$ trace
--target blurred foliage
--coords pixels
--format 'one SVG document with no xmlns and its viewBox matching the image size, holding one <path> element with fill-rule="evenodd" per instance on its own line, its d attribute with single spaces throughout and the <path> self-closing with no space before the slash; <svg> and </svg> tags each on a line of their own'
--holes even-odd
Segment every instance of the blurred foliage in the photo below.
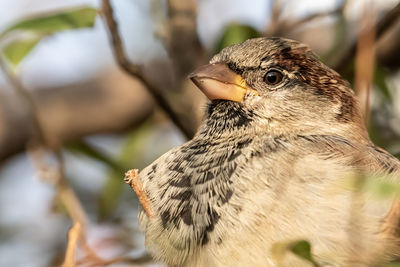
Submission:
<svg viewBox="0 0 400 267">
<path fill-rule="evenodd" d="M 315 266 L 319 266 L 318 265 L 311 255 L 311 246 L 309 242 L 304 240 L 301 240 L 296 242 L 289 247 L 291 252 L 303 259 L 304 259 L 311 263 Z"/>
<path fill-rule="evenodd" d="M 383 199 L 390 198 L 394 198 L 400 195 L 400 186 L 386 179 L 382 179 L 378 177 L 370 176 L 369 176 L 364 186 L 364 191 L 369 192 L 374 196 Z"/>
<path fill-rule="evenodd" d="M 154 130 L 154 123 L 152 120 L 148 120 L 141 125 L 125 135 L 121 151 L 117 157 L 111 157 L 99 149 L 82 140 L 67 143 L 65 146 L 69 151 L 81 154 L 93 159 L 100 161 L 109 167 L 107 177 L 102 191 L 99 196 L 98 209 L 98 215 L 100 220 L 112 217 L 113 212 L 115 211 L 119 203 L 121 195 L 126 188 L 123 178 L 125 172 L 133 167 L 141 169 L 147 165 L 147 160 L 143 158 L 146 149 L 148 149 L 149 138 Z"/>
<path fill-rule="evenodd" d="M 373 93 L 375 93 L 381 101 L 376 102 L 380 105 L 371 111 L 371 118 L 369 124 L 367 125 L 370 138 L 377 145 L 390 150 L 391 146 L 393 146 L 400 141 L 400 138 L 394 129 L 392 129 L 388 122 L 390 121 L 389 118 L 391 112 L 393 112 L 394 105 L 393 96 L 390 90 L 388 83 L 388 77 L 390 77 L 390 73 L 380 65 L 376 64 L 375 69 L 373 83 Z M 385 121 L 378 117 L 379 113 L 381 117 L 385 117 Z M 394 155 L 399 159 L 399 156 Z"/>
<path fill-rule="evenodd" d="M 36 16 L 31 18 L 25 19 L 12 25 L 7 28 L 0 34 L 0 38 L 2 38 L 7 34 L 12 31 L 19 30 L 24 31 L 28 31 L 33 32 L 40 35 L 48 35 L 53 33 L 67 30 L 80 28 L 91 27 L 94 25 L 94 21 L 97 14 L 97 10 L 93 8 L 89 7 L 83 7 L 81 8 L 75 8 L 71 10 L 64 10 L 60 12 L 49 14 L 39 14 Z"/>
<path fill-rule="evenodd" d="M 66 148 L 72 152 L 78 152 L 87 156 L 90 158 L 103 162 L 105 164 L 115 171 L 120 172 L 124 170 L 124 167 L 122 166 L 114 159 L 105 154 L 101 151 L 95 148 L 89 144 L 82 140 L 78 140 L 73 142 L 69 142 L 65 144 L 65 148 Z"/>
<path fill-rule="evenodd" d="M 154 131 L 154 121 L 148 121 L 139 127 L 126 134 L 121 152 L 115 157 L 110 156 L 84 141 L 77 141 L 66 144 L 66 148 L 72 151 L 80 153 L 106 164 L 109 168 L 106 181 L 103 190 L 99 195 L 99 219 L 107 219 L 111 218 L 119 203 L 121 195 L 126 188 L 123 181 L 124 172 L 131 168 L 142 168 L 149 162 L 141 156 L 148 147 L 150 132 Z M 52 13 L 40 14 L 30 18 L 19 21 L 3 30 L 0 34 L 0 42 L 3 42 L 2 53 L 13 68 L 19 65 L 44 37 L 68 30 L 94 27 L 97 10 L 90 7 L 81 7 Z M 382 199 L 393 198 L 400 195 L 400 186 L 391 182 L 383 177 L 379 177 L 366 175 L 365 177 L 347 177 L 343 185 L 350 190 L 365 192 Z M 248 25 L 233 22 L 225 27 L 215 48 L 215 53 L 228 46 L 242 42 L 248 39 L 263 36 L 258 30 Z M 315 266 L 319 266 L 312 256 L 311 245 L 307 240 L 295 240 L 297 241 L 280 242 L 273 245 L 272 254 L 278 261 L 282 261 L 286 253 L 292 253 Z M 322 56 L 322 60 L 329 65 L 342 51 L 347 39 L 348 23 L 342 13 L 335 23 L 335 40 L 329 52 Z M 392 98 L 387 81 L 388 74 L 382 66 L 375 65 L 374 88 L 382 97 L 384 104 L 392 104 Z M 369 129 L 371 137 L 378 145 L 382 145 L 383 132 L 372 119 Z M 341 74 L 353 84 L 354 63 L 349 63 L 346 69 Z M 385 267 L 400 267 L 399 263 L 386 264 Z M 392 140 L 385 140 L 386 145 Z M 9 36 L 14 38 L 7 40 Z"/>
<path fill-rule="evenodd" d="M 253 38 L 260 37 L 261 35 L 256 29 L 248 25 L 240 24 L 236 23 L 232 23 L 227 26 L 226 27 L 223 31 L 222 35 L 216 47 L 216 54 L 224 48 L 231 45 L 240 43 L 248 39 Z"/>
<path fill-rule="evenodd" d="M 127 188 L 123 180 L 124 174 L 127 170 L 132 169 L 132 166 L 139 169 L 144 168 L 147 162 L 141 157 L 148 147 L 149 133 L 153 130 L 151 126 L 151 122 L 148 121 L 139 127 L 126 135 L 123 147 L 118 157 L 117 161 L 120 166 L 124 166 L 122 171 L 118 171 L 114 169 L 110 169 L 105 185 L 99 199 L 99 215 L 100 219 L 104 219 L 110 217 L 117 207 L 119 203 L 120 197 L 122 194 L 123 190 Z"/>
<path fill-rule="evenodd" d="M 374 84 L 377 88 L 378 90 L 386 100 L 391 101 L 392 99 L 392 97 L 388 86 L 386 80 L 387 75 L 388 77 L 388 73 L 384 71 L 384 70 L 381 66 L 377 65 L 375 67 L 374 80 Z"/>
<path fill-rule="evenodd" d="M 119 197 L 122 193 L 124 183 L 122 178 L 124 177 L 124 173 L 128 168 L 128 164 L 124 164 L 122 161 L 109 156 L 102 151 L 87 143 L 81 140 L 76 141 L 65 144 L 65 147 L 71 152 L 82 154 L 92 159 L 94 159 L 103 163 L 109 168 L 108 172 L 109 172 L 107 179 L 105 183 L 103 191 L 99 196 L 99 204 L 98 215 L 100 219 L 103 219 L 110 216 L 111 213 L 115 208 L 119 201 Z"/>
<path fill-rule="evenodd" d="M 347 176 L 343 178 L 341 184 L 345 189 L 356 192 L 359 191 L 366 193 L 376 198 L 381 199 L 392 199 L 400 195 L 400 186 L 392 181 L 394 179 L 389 176 L 381 176 L 370 174 L 366 174 L 364 175 L 357 175 Z"/>
<path fill-rule="evenodd" d="M 37 45 L 41 38 L 42 37 L 35 37 L 34 35 L 34 37 L 21 40 L 13 41 L 7 44 L 3 49 L 3 53 L 8 60 L 12 65 L 17 66 L 30 51 Z"/>
<path fill-rule="evenodd" d="M 78 9 L 64 10 L 60 12 L 49 14 L 38 14 L 37 16 L 20 21 L 3 30 L 0 36 L 0 40 L 2 40 L 11 33 L 17 32 L 18 33 L 25 33 L 29 34 L 28 39 L 26 36 L 12 41 L 5 45 L 2 52 L 5 57 L 14 67 L 18 65 L 40 41 L 43 37 L 63 31 L 82 28 L 93 27 L 97 13 L 96 9 L 89 7 L 83 7 Z"/>
<path fill-rule="evenodd" d="M 321 61 L 328 65 L 329 65 L 334 62 L 337 58 L 338 54 L 342 53 L 346 46 L 342 44 L 346 43 L 346 39 L 348 28 L 347 22 L 343 12 L 344 12 L 344 8 L 340 13 L 338 13 L 336 17 L 337 17 L 336 22 L 333 26 L 334 28 L 334 40 L 332 45 L 328 52 L 321 56 Z"/>
<path fill-rule="evenodd" d="M 273 256 L 279 264 L 280 263 L 282 262 L 287 252 L 290 252 L 305 260 L 310 263 L 314 266 L 319 266 L 319 264 L 313 259 L 311 251 L 311 246 L 309 242 L 305 240 L 294 240 L 296 241 L 282 242 L 278 242 L 272 245 L 271 252 Z"/>
</svg>

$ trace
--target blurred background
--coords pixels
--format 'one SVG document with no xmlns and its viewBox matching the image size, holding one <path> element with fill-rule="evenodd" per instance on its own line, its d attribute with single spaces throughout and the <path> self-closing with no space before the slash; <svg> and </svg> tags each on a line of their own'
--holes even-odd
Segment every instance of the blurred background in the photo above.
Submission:
<svg viewBox="0 0 400 267">
<path fill-rule="evenodd" d="M 206 99 L 185 77 L 195 68 L 207 62 L 210 57 L 224 47 L 256 36 L 282 36 L 299 40 L 310 45 L 325 63 L 335 69 L 351 82 L 361 103 L 371 137 L 374 142 L 399 158 L 400 152 L 400 9 L 399 0 L 324 0 L 251 0 L 247 1 L 231 0 L 125 0 L 111 1 L 111 10 L 109 1 L 69 0 L 61 1 L 3 0 L 0 12 L 0 47 L 1 51 L 0 94 L 0 266 L 60 266 L 66 260 L 76 259 L 78 266 L 96 266 L 155 265 L 144 250 L 144 239 L 137 225 L 137 199 L 131 189 L 123 182 L 124 172 L 133 168 L 143 168 L 171 148 L 184 142 L 193 135 L 201 121 Z M 76 245 L 73 237 L 81 237 Z"/>
</svg>

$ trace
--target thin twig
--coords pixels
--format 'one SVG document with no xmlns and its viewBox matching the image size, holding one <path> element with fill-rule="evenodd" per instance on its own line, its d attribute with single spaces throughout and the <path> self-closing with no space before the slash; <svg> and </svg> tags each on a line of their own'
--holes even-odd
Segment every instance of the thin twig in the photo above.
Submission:
<svg viewBox="0 0 400 267">
<path fill-rule="evenodd" d="M 52 169 L 45 161 L 46 154 L 50 152 L 47 151 L 40 146 L 31 146 L 27 148 L 28 155 L 36 169 L 38 170 L 41 176 L 45 181 L 54 183 L 57 189 L 58 195 L 65 207 L 69 215 L 75 223 L 78 222 L 84 227 L 87 225 L 88 219 L 83 207 L 78 198 L 72 189 L 68 184 L 66 179 L 64 175 L 64 161 L 62 158 L 61 152 L 57 150 L 52 150 L 52 155 L 56 161 L 56 166 Z"/>
<path fill-rule="evenodd" d="M 29 151 L 34 151 L 40 147 L 50 147 L 48 139 L 39 119 L 36 105 L 30 94 L 26 90 L 16 77 L 9 70 L 2 59 L 0 59 L 0 67 L 5 74 L 9 82 L 20 98 L 25 104 L 29 111 L 31 118 L 32 126 L 31 133 L 32 135 L 30 145 Z M 79 221 L 84 226 L 86 222 L 86 215 L 79 200 L 73 191 L 69 186 L 63 174 L 63 163 L 60 152 L 54 149 L 52 150 L 58 165 L 56 170 L 52 172 L 55 176 L 54 180 L 56 184 L 59 194 L 65 205 L 68 209 L 72 218 Z M 50 169 L 45 162 L 44 157 L 44 153 L 33 153 L 32 159 L 39 171 L 42 172 Z"/>
<path fill-rule="evenodd" d="M 4 58 L 0 58 L 0 66 L 1 70 L 5 75 L 12 88 L 16 93 L 19 98 L 25 105 L 29 111 L 30 120 L 31 126 L 30 132 L 31 136 L 31 145 L 40 145 L 47 144 L 47 137 L 40 124 L 39 118 L 37 112 L 37 108 L 35 103 L 29 93 L 25 89 L 23 85 L 9 69 L 5 64 Z"/>
<path fill-rule="evenodd" d="M 75 261 L 75 252 L 77 245 L 77 244 L 82 233 L 82 227 L 80 223 L 79 222 L 75 222 L 75 223 L 68 233 L 68 243 L 64 262 L 61 267 L 74 267 L 76 266 Z"/>
<path fill-rule="evenodd" d="M 192 138 L 194 134 L 194 130 L 187 126 L 183 121 L 183 120 L 172 107 L 165 96 L 145 77 L 142 70 L 139 66 L 134 64 L 129 61 L 127 56 L 124 50 L 122 41 L 119 32 L 118 25 L 115 19 L 114 20 L 113 9 L 109 0 L 102 0 L 102 14 L 104 18 L 107 25 L 114 53 L 116 60 L 120 67 L 130 75 L 136 78 L 142 82 L 147 88 L 158 104 L 165 112 L 171 120 L 182 132 L 188 139 Z"/>
<path fill-rule="evenodd" d="M 136 169 L 132 169 L 134 170 L 129 170 L 125 175 L 125 179 L 124 179 L 127 184 L 129 184 L 136 194 L 138 198 L 138 199 L 142 206 L 148 217 L 151 218 L 153 217 L 153 213 L 151 207 L 150 201 L 149 201 L 148 197 L 143 189 L 143 185 L 142 184 L 138 178 L 138 170 Z"/>
<path fill-rule="evenodd" d="M 283 9 L 283 5 L 281 1 L 275 0 L 273 3 L 270 22 L 266 31 L 267 35 L 282 35 L 282 34 L 286 35 L 298 29 L 305 24 L 317 19 L 319 19 L 338 14 L 342 11 L 345 5 L 346 1 L 343 1 L 337 8 L 323 12 L 317 13 L 312 14 L 308 16 L 296 19 L 292 19 L 288 18 L 284 19 L 282 17 Z"/>
<path fill-rule="evenodd" d="M 376 26 L 376 30 L 375 41 L 378 41 L 383 34 L 394 25 L 396 21 L 400 18 L 400 3 L 395 6 L 395 7 L 385 14 L 379 21 Z M 334 69 L 340 73 L 343 73 L 352 61 L 355 55 L 357 47 L 357 42 L 358 38 L 356 38 L 343 55 L 339 59 L 335 64 L 332 64 L 333 69 Z"/>
<path fill-rule="evenodd" d="M 129 266 L 143 266 L 143 264 L 150 263 L 154 260 L 153 259 L 150 255 L 147 254 L 143 256 L 138 258 L 120 257 L 113 258 L 109 260 L 88 261 L 81 261 L 77 263 L 80 265 L 84 265 L 88 267 L 93 267 L 106 266 L 114 264 L 129 264 Z"/>
<path fill-rule="evenodd" d="M 52 174 L 51 180 L 55 182 L 57 192 L 62 202 L 65 206 L 71 218 L 73 219 L 75 227 L 71 231 L 70 240 L 70 244 L 67 249 L 66 264 L 65 266 L 74 266 L 74 251 L 76 244 L 75 240 L 80 236 L 81 228 L 85 226 L 87 222 L 87 216 L 78 198 L 75 193 L 69 185 L 64 175 L 64 167 L 61 152 L 57 149 L 49 149 L 51 146 L 50 142 L 47 137 L 44 129 L 40 122 L 37 110 L 37 107 L 32 97 L 16 77 L 5 64 L 4 58 L 0 58 L 0 67 L 5 74 L 9 82 L 21 100 L 23 101 L 27 108 L 31 117 L 32 128 L 31 131 L 31 140 L 30 145 L 28 148 L 28 154 L 30 151 L 31 158 L 39 172 Z M 45 159 L 46 152 L 51 152 L 56 160 L 56 168 L 51 168 L 46 164 Z M 79 233 L 74 236 L 75 231 Z"/>
<path fill-rule="evenodd" d="M 123 255 L 114 257 L 110 259 L 104 259 L 98 256 L 95 252 L 89 245 L 84 235 L 82 235 L 80 241 L 82 247 L 86 254 L 83 258 L 77 260 L 77 265 L 80 266 L 92 267 L 105 266 L 118 263 L 127 263 L 132 264 L 129 266 L 136 266 L 133 264 L 139 264 L 148 263 L 153 260 L 151 256 L 146 253 L 136 258 L 132 258 L 124 256 Z"/>
<path fill-rule="evenodd" d="M 372 88 L 374 72 L 375 58 L 375 35 L 376 15 L 374 7 L 364 5 L 363 12 L 359 20 L 359 36 L 357 44 L 357 48 L 355 62 L 355 90 L 361 105 L 361 111 L 367 125 L 369 124 L 370 98 L 370 93 Z"/>
<path fill-rule="evenodd" d="M 305 17 L 300 18 L 296 20 L 287 22 L 285 26 L 284 24 L 284 29 L 288 32 L 292 32 L 292 31 L 296 30 L 307 23 L 308 23 L 314 20 L 328 17 L 334 15 L 338 14 L 343 11 L 343 7 L 342 5 L 332 10 L 327 11 L 318 13 L 315 13 Z"/>
<path fill-rule="evenodd" d="M 153 262 L 153 258 L 147 253 L 143 255 L 136 258 L 127 257 L 123 256 L 115 257 L 111 259 L 102 259 L 94 255 L 88 254 L 88 256 L 83 259 L 78 261 L 77 263 L 79 266 L 94 267 L 102 266 L 106 266 L 114 264 L 129 264 L 129 266 L 143 266 L 143 264 Z"/>
</svg>

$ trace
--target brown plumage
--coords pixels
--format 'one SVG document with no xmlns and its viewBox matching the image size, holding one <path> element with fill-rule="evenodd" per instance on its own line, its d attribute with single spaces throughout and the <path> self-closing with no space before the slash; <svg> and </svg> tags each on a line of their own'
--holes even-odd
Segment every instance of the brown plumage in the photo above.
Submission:
<svg viewBox="0 0 400 267">
<path fill-rule="evenodd" d="M 139 177 L 152 209 L 152 219 L 143 212 L 138 216 L 146 236 L 146 246 L 156 259 L 170 266 L 277 266 L 300 266 L 306 263 L 291 254 L 278 263 L 271 250 L 273 243 L 306 238 L 312 244 L 314 257 L 323 266 L 363 266 L 379 263 L 396 255 L 397 247 L 397 223 L 400 205 L 392 199 L 381 200 L 366 192 L 345 186 L 350 181 L 363 181 L 372 175 L 399 184 L 400 164 L 398 160 L 371 142 L 364 126 L 357 102 L 349 85 L 334 71 L 320 62 L 307 46 L 292 40 L 277 38 L 257 38 L 226 48 L 212 58 L 211 64 L 194 72 L 191 77 L 198 87 L 212 100 L 208 105 L 204 122 L 193 139 L 165 154 L 139 173 Z"/>
</svg>

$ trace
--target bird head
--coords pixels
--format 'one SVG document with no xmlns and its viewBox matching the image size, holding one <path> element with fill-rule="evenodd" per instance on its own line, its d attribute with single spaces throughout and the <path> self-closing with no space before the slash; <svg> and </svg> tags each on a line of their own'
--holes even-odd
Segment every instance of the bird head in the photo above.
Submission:
<svg viewBox="0 0 400 267">
<path fill-rule="evenodd" d="M 296 41 L 280 38 L 255 38 L 226 48 L 212 58 L 209 64 L 201 67 L 191 73 L 189 77 L 202 92 L 211 100 L 206 115 L 207 119 L 203 131 L 209 131 L 213 134 L 221 134 L 235 130 L 247 132 L 251 130 L 258 132 L 267 132 L 273 135 L 291 134 L 325 134 L 330 131 L 348 131 L 354 128 L 363 135 L 364 130 L 357 102 L 349 85 L 339 74 L 322 63 L 309 47 Z"/>
</svg>

